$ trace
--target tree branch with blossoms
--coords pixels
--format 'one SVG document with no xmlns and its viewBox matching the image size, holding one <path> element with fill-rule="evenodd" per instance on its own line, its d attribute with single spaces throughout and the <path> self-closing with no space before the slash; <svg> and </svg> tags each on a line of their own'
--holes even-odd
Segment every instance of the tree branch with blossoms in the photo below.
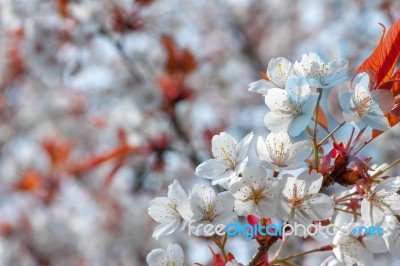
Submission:
<svg viewBox="0 0 400 266">
<path fill-rule="evenodd" d="M 264 123 L 270 133 L 265 137 L 259 135 L 256 145 L 257 161 L 250 163 L 248 153 L 254 134 L 250 133 L 239 141 L 224 131 L 213 137 L 211 149 L 213 157 L 197 166 L 195 174 L 211 181 L 211 186 L 197 184 L 187 193 L 177 180 L 169 186 L 168 197 L 157 198 L 150 202 L 149 215 L 160 224 L 152 234 L 157 239 L 188 227 L 190 234 L 210 238 L 220 248 L 222 255 L 213 254 L 213 265 L 241 265 L 232 253 L 226 254 L 225 245 L 234 232 L 229 231 L 233 225 L 238 225 L 238 217 L 247 217 L 247 229 L 257 225 L 260 231 L 248 235 L 248 241 L 257 241 L 259 247 L 247 265 L 276 265 L 280 264 L 295 265 L 296 260 L 314 252 L 328 251 L 334 253 L 321 264 L 354 265 L 370 265 L 375 253 L 382 250 L 400 258 L 400 223 L 398 219 L 400 212 L 400 177 L 383 175 L 399 164 L 400 160 L 377 167 L 371 166 L 371 159 L 359 155 L 360 151 L 383 132 L 388 130 L 400 121 L 398 99 L 398 76 L 400 72 L 396 65 L 400 52 L 400 19 L 388 31 L 384 31 L 380 42 L 370 57 L 360 65 L 348 83 L 347 61 L 342 59 L 325 62 L 315 53 L 304 54 L 301 60 L 293 63 L 282 57 L 271 59 L 261 79 L 250 84 L 249 91 L 258 93 L 264 98 L 267 108 Z M 314 238 L 318 242 L 317 233 L 329 239 L 329 243 L 311 250 L 279 257 L 289 235 Z M 336 96 L 337 107 L 341 112 L 339 121 L 328 121 L 325 114 L 328 110 L 322 103 L 323 96 L 337 89 L 339 85 L 347 87 Z M 177 265 L 183 265 L 183 259 L 175 260 L 171 254 L 162 256 L 163 261 Z M 160 257 L 151 253 L 146 257 L 149 265 L 159 266 Z M 282 240 L 274 257 L 269 259 L 270 247 Z M 360 229 L 377 228 L 379 234 Z M 345 136 L 346 142 L 337 142 L 339 132 L 341 137 Z M 298 225 L 302 225 L 304 230 L 292 230 Z M 218 194 L 213 186 L 224 189 Z M 318 126 L 324 129 L 324 137 L 318 130 Z M 330 186 L 334 187 L 333 192 L 326 190 Z M 371 136 L 367 136 L 368 129 L 372 129 Z M 366 137 L 370 137 L 369 141 L 362 141 Z M 272 221 L 279 221 L 278 225 Z"/>
</svg>

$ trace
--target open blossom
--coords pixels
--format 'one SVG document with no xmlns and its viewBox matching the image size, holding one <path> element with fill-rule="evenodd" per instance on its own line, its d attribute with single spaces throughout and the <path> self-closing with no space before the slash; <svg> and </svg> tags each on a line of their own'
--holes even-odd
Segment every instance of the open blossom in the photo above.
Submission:
<svg viewBox="0 0 400 266">
<path fill-rule="evenodd" d="M 308 83 L 304 79 L 298 78 L 289 78 L 286 82 L 286 89 L 284 90 L 275 88 L 269 89 L 264 101 L 271 111 L 266 114 L 264 121 L 265 124 L 269 130 L 275 133 L 282 133 L 286 132 L 293 136 L 298 136 L 303 132 L 309 123 L 313 115 L 316 103 L 318 98 L 318 94 L 312 91 Z"/>
<path fill-rule="evenodd" d="M 331 88 L 335 86 L 340 83 L 345 81 L 347 77 L 347 72 L 346 70 L 348 62 L 341 59 L 333 60 L 326 64 L 316 53 L 309 53 L 302 56 L 301 62 L 294 62 L 294 70 L 298 76 L 303 76 L 309 78 L 309 83 L 318 88 Z"/>
<path fill-rule="evenodd" d="M 373 265 L 373 256 L 371 252 L 366 248 L 364 246 L 357 238 L 352 235 L 348 235 L 341 231 L 338 231 L 333 239 L 333 252 L 337 260 L 341 263 L 345 265 L 355 265 L 366 266 Z M 335 265 L 334 263 L 330 265 Z"/>
<path fill-rule="evenodd" d="M 314 171 L 309 174 L 307 169 L 296 178 L 290 175 L 287 176 L 281 198 L 278 202 L 277 209 L 277 216 L 284 221 L 288 221 L 290 224 L 296 222 L 307 226 L 315 221 L 322 221 L 330 218 L 333 214 L 334 201 L 328 196 L 322 193 L 318 193 L 322 185 L 322 175 Z"/>
<path fill-rule="evenodd" d="M 387 248 L 391 254 L 395 257 L 400 258 L 400 223 L 395 216 L 390 215 L 385 218 L 385 222 L 383 226 L 385 229 L 385 233 L 383 234 L 383 238 Z"/>
<path fill-rule="evenodd" d="M 275 215 L 276 211 L 276 204 L 278 192 L 277 188 L 278 186 L 278 181 L 273 175 L 273 171 L 265 169 L 261 166 L 255 166 L 247 168 L 243 171 L 241 180 L 231 185 L 230 190 L 235 200 L 235 212 L 239 215 L 255 214 L 260 217 L 269 218 Z"/>
<path fill-rule="evenodd" d="M 155 220 L 160 223 L 155 229 L 153 233 L 153 237 L 157 239 L 164 236 L 171 234 L 176 231 L 183 230 L 186 224 L 179 211 L 182 206 L 184 206 L 185 201 L 187 201 L 187 195 L 177 180 L 174 180 L 174 182 L 168 186 L 168 197 L 159 197 L 154 199 L 150 202 L 148 212 L 151 217 Z"/>
<path fill-rule="evenodd" d="M 400 177 L 392 177 L 394 178 L 389 178 L 376 185 L 370 193 L 362 200 L 361 205 L 361 212 L 362 218 L 365 223 L 369 225 L 375 225 L 379 224 L 383 222 L 386 216 L 391 215 L 396 215 L 400 214 L 400 196 L 397 192 L 400 186 Z"/>
<path fill-rule="evenodd" d="M 346 121 L 356 123 L 361 128 L 368 126 L 375 129 L 384 131 L 389 129 L 390 127 L 388 120 L 384 115 L 394 106 L 394 100 L 390 92 L 385 90 L 375 90 L 370 93 L 369 86 L 370 81 L 367 73 L 360 73 L 354 80 L 355 88 L 351 89 L 351 92 L 342 94 L 339 98 L 339 104 L 343 110 L 343 114 Z"/>
<path fill-rule="evenodd" d="M 265 142 L 260 136 L 257 142 L 257 153 L 260 160 L 265 161 L 277 170 L 286 169 L 297 169 L 301 167 L 304 163 L 305 159 L 311 154 L 312 148 L 308 140 L 300 141 L 296 143 L 292 143 L 288 134 L 286 133 L 270 133 Z"/>
<path fill-rule="evenodd" d="M 269 89 L 273 88 L 277 88 L 284 89 L 286 82 L 287 78 L 291 76 L 293 72 L 293 67 L 292 63 L 283 57 L 275 58 L 270 60 L 267 70 L 266 74 L 269 80 L 263 79 L 253 82 L 249 84 L 249 91 L 256 92 L 263 95 L 266 95 Z"/>
<path fill-rule="evenodd" d="M 233 210 L 234 208 L 234 200 L 230 192 L 223 192 L 216 194 L 214 190 L 210 187 L 196 184 L 191 192 L 189 196 L 189 201 L 192 213 L 190 217 L 191 222 L 190 226 L 194 235 L 205 235 L 204 229 L 206 225 L 211 224 L 214 226 L 221 224 L 227 224 L 237 219 L 237 217 Z"/>
<path fill-rule="evenodd" d="M 182 248 L 177 244 L 169 244 L 167 248 L 167 250 L 161 249 L 155 249 L 150 252 L 146 257 L 146 261 L 149 266 L 183 266 L 184 264 L 184 256 Z"/>
<path fill-rule="evenodd" d="M 214 159 L 207 160 L 198 166 L 195 174 L 200 177 L 211 179 L 213 185 L 219 184 L 227 188 L 227 184 L 234 182 L 240 173 L 245 167 L 248 161 L 247 152 L 251 141 L 253 137 L 253 133 L 251 133 L 246 136 L 238 143 L 233 137 L 226 133 L 223 132 L 218 135 L 214 136 L 212 140 L 212 152 Z"/>
</svg>

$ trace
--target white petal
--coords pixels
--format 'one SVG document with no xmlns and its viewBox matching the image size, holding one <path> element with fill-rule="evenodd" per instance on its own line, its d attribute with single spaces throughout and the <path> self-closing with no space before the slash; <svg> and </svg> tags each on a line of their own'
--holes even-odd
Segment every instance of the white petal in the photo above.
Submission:
<svg viewBox="0 0 400 266">
<path fill-rule="evenodd" d="M 212 179 L 223 174 L 227 169 L 227 167 L 218 161 L 214 159 L 210 159 L 200 164 L 196 169 L 195 174 L 200 177 L 211 179 Z"/>
<path fill-rule="evenodd" d="M 221 132 L 220 134 L 213 137 L 212 140 L 212 153 L 215 159 L 223 163 L 228 167 L 231 167 L 235 165 L 233 165 L 236 161 L 236 156 L 237 142 L 233 137 L 228 134 L 224 132 Z"/>
<path fill-rule="evenodd" d="M 272 112 L 270 112 L 265 115 L 264 122 L 267 128 L 271 131 L 275 133 L 282 133 L 287 132 L 290 124 L 292 120 L 292 116 L 290 115 L 285 115 Z"/>
<path fill-rule="evenodd" d="M 228 191 L 224 192 L 222 192 L 217 194 L 214 203 L 215 201 L 214 209 L 217 214 L 222 213 L 226 211 L 233 211 L 234 205 L 234 198 L 230 192 Z"/>
<path fill-rule="evenodd" d="M 154 249 L 147 255 L 146 260 L 147 264 L 150 266 L 154 266 L 167 265 L 168 261 L 167 254 L 166 256 L 166 251 L 162 249 Z"/>
<path fill-rule="evenodd" d="M 261 200 L 259 201 L 256 206 L 257 207 L 256 211 L 256 215 L 257 215 L 263 218 L 271 218 L 276 215 L 276 212 L 277 200 L 272 198 L 267 198 L 269 199 Z"/>
<path fill-rule="evenodd" d="M 291 75 L 293 70 L 292 63 L 286 59 L 282 57 L 280 57 L 275 59 L 275 58 L 271 59 L 268 65 L 267 74 L 271 81 L 280 88 L 284 88 L 285 84 L 285 82 L 288 76 Z"/>
<path fill-rule="evenodd" d="M 293 143 L 289 151 L 288 157 L 286 161 L 288 165 L 291 165 L 298 162 L 303 162 L 310 156 L 312 152 L 312 148 L 310 142 L 307 140 L 303 141 L 300 141 L 296 143 Z"/>
<path fill-rule="evenodd" d="M 391 191 L 396 192 L 399 190 L 400 186 L 400 177 L 391 177 L 393 178 L 389 178 L 381 182 L 373 189 L 373 193 L 377 192 L 384 189 L 388 191 Z"/>
<path fill-rule="evenodd" d="M 177 209 L 180 215 L 184 220 L 189 221 L 191 220 L 193 216 L 193 212 L 191 208 L 191 205 L 189 200 L 186 200 L 182 202 L 177 206 Z"/>
<path fill-rule="evenodd" d="M 313 194 L 310 199 L 305 200 L 304 204 L 300 207 L 300 209 L 306 212 L 312 221 L 322 221 L 331 218 L 333 214 L 334 210 L 333 208 L 335 204 L 333 200 L 328 196 L 324 194 L 320 193 L 316 193 L 318 194 Z"/>
<path fill-rule="evenodd" d="M 300 115 L 295 117 L 294 117 L 290 124 L 287 132 L 292 136 L 295 137 L 299 136 L 306 128 L 311 120 L 311 116 L 307 115 Z"/>
<path fill-rule="evenodd" d="M 152 237 L 153 237 L 158 240 L 160 238 L 173 233 L 178 230 L 181 224 L 180 220 L 175 220 L 171 222 L 166 222 L 161 224 L 156 227 L 152 235 Z"/>
<path fill-rule="evenodd" d="M 290 112 L 288 99 L 286 91 L 281 89 L 275 88 L 273 88 L 268 91 L 268 93 L 265 98 L 265 102 L 269 109 L 273 112 L 287 113 Z"/>
<path fill-rule="evenodd" d="M 148 214 L 155 220 L 160 223 L 164 223 L 166 222 L 168 223 L 173 222 L 178 219 L 179 220 L 180 218 L 178 213 L 174 210 L 175 206 L 171 200 L 169 198 L 165 197 L 159 197 L 154 199 L 153 199 L 149 204 Z"/>
<path fill-rule="evenodd" d="M 256 146 L 256 151 L 259 158 L 259 160 L 263 160 L 268 162 L 273 163 L 273 162 L 272 158 L 271 158 L 267 148 L 267 144 L 266 143 L 261 136 L 258 139 Z"/>
<path fill-rule="evenodd" d="M 184 256 L 182 248 L 177 244 L 169 244 L 167 249 L 167 253 L 169 260 L 170 264 L 178 266 L 182 266 L 184 262 Z"/>
<path fill-rule="evenodd" d="M 248 150 L 250 144 L 254 135 L 253 132 L 251 132 L 242 139 L 239 143 L 237 147 L 237 157 L 236 162 L 240 162 L 241 161 L 246 157 Z"/>
<path fill-rule="evenodd" d="M 351 236 L 346 235 L 342 235 L 339 233 L 335 235 L 333 241 L 334 245 L 333 252 L 336 258 L 341 262 L 347 265 L 353 265 L 358 263 L 358 265 L 364 265 L 366 266 L 373 265 L 373 257 L 371 253 L 363 247 L 361 243 L 358 240 Z"/>
<path fill-rule="evenodd" d="M 373 116 L 368 114 L 363 118 L 363 122 L 372 128 L 383 131 L 389 130 L 391 127 L 388 120 L 385 116 L 382 115 L 378 116 Z"/>
<path fill-rule="evenodd" d="M 251 200 L 240 200 L 236 199 L 234 208 L 236 213 L 240 216 L 244 216 L 250 214 L 254 214 L 256 209 L 255 202 Z"/>
<path fill-rule="evenodd" d="M 269 89 L 278 87 L 272 82 L 264 79 L 260 79 L 260 80 L 253 82 L 249 84 L 249 91 L 258 93 L 262 95 L 266 95 Z"/>
<path fill-rule="evenodd" d="M 203 211 L 208 205 L 213 203 L 215 199 L 216 195 L 213 189 L 207 186 L 201 185 L 196 184 L 193 188 L 192 192 L 189 197 L 191 208 L 193 212 L 193 219 L 197 220 L 201 220 L 203 217 Z"/>
<path fill-rule="evenodd" d="M 184 190 L 180 184 L 178 180 L 174 180 L 173 183 L 168 186 L 168 196 L 175 205 L 176 205 L 183 201 L 187 199 L 187 194 Z"/>
<path fill-rule="evenodd" d="M 314 193 L 318 193 L 321 188 L 322 184 L 322 180 L 323 178 L 321 174 L 313 170 L 310 174 L 307 169 L 298 176 L 298 181 L 302 180 L 304 181 L 306 185 L 304 188 L 303 192 L 299 192 L 301 193 L 310 194 Z"/>
</svg>

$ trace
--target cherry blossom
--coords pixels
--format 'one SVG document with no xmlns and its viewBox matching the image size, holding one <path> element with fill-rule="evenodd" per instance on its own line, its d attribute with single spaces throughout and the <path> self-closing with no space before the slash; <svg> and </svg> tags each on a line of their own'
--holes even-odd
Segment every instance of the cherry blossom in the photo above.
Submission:
<svg viewBox="0 0 400 266">
<path fill-rule="evenodd" d="M 371 252 L 366 248 L 364 246 L 357 238 L 351 235 L 346 234 L 339 230 L 333 239 L 332 244 L 334 245 L 333 252 L 337 260 L 341 263 L 348 265 L 359 265 L 366 266 L 373 265 L 373 256 Z"/>
<path fill-rule="evenodd" d="M 382 236 L 386 245 L 387 248 L 391 254 L 395 257 L 396 257 L 400 258 L 400 223 L 395 216 L 390 215 L 385 217 L 385 222 L 383 226 L 386 229 L 384 235 Z"/>
<path fill-rule="evenodd" d="M 216 226 L 220 224 L 227 224 L 237 219 L 237 217 L 233 210 L 234 208 L 234 199 L 230 192 L 227 191 L 216 194 L 214 190 L 210 187 L 196 184 L 191 192 L 189 196 L 189 200 L 192 213 L 190 216 L 190 225 L 193 235 L 206 235 L 205 231 L 205 227 L 209 224 Z"/>
<path fill-rule="evenodd" d="M 276 203 L 278 196 L 278 181 L 273 175 L 273 171 L 265 169 L 261 166 L 255 166 L 247 168 L 243 171 L 241 180 L 231 185 L 230 190 L 235 200 L 235 212 L 240 215 L 255 214 L 261 217 L 269 218 L 274 216 L 276 211 Z"/>
<path fill-rule="evenodd" d="M 299 78 L 289 78 L 286 82 L 286 90 L 275 88 L 268 90 L 265 100 L 266 104 L 271 111 L 266 114 L 264 121 L 265 124 L 269 130 L 275 133 L 288 133 L 292 136 L 298 136 L 303 132 L 312 118 L 318 97 L 317 93 L 313 92 L 306 80 Z"/>
<path fill-rule="evenodd" d="M 155 229 L 153 233 L 153 237 L 157 239 L 164 236 L 171 234 L 176 231 L 183 230 L 186 224 L 181 215 L 179 210 L 187 199 L 187 195 L 177 180 L 174 180 L 174 182 L 168 186 L 168 197 L 160 197 L 153 199 L 149 204 L 148 214 L 155 220 L 160 223 Z"/>
<path fill-rule="evenodd" d="M 362 218 L 365 223 L 369 225 L 376 225 L 381 223 L 387 215 L 395 215 L 400 214 L 400 196 L 397 192 L 400 186 L 400 177 L 392 177 L 394 178 L 389 178 L 376 185 L 373 189 L 361 203 L 361 210 Z"/>
<path fill-rule="evenodd" d="M 267 68 L 266 75 L 269 80 L 263 79 L 253 82 L 249 84 L 249 91 L 258 93 L 264 95 L 266 95 L 269 89 L 273 88 L 277 88 L 284 89 L 286 82 L 287 78 L 291 76 L 293 72 L 293 66 L 291 62 L 285 58 L 281 57 L 277 58 L 272 58 L 269 63 Z"/>
<path fill-rule="evenodd" d="M 225 187 L 235 181 L 248 162 L 247 152 L 251 141 L 253 137 L 253 133 L 251 133 L 246 136 L 238 143 L 233 137 L 226 133 L 222 132 L 212 138 L 212 152 L 214 159 L 207 160 L 198 166 L 195 173 L 197 176 L 211 179 L 213 185 L 219 184 Z"/>
<path fill-rule="evenodd" d="M 315 221 L 322 221 L 330 218 L 333 214 L 334 201 L 327 195 L 319 192 L 322 185 L 322 175 L 314 171 L 309 174 L 308 171 L 303 171 L 297 178 L 288 174 L 283 178 L 286 178 L 281 198 L 278 202 L 277 207 L 277 216 L 284 221 L 288 221 L 290 223 L 296 222 L 307 226 Z"/>
<path fill-rule="evenodd" d="M 264 161 L 272 167 L 277 170 L 286 169 L 297 169 L 301 167 L 304 163 L 305 159 L 311 154 L 312 148 L 308 140 L 301 141 L 294 143 L 292 143 L 288 134 L 286 133 L 270 133 L 264 142 L 263 137 L 259 137 L 257 143 L 257 153 L 260 160 Z"/>
<path fill-rule="evenodd" d="M 166 250 L 162 249 L 155 249 L 150 252 L 146 257 L 146 261 L 149 266 L 183 266 L 184 264 L 184 256 L 183 251 L 180 245 L 176 244 L 169 244 Z"/>
<path fill-rule="evenodd" d="M 379 130 L 384 131 L 390 128 L 389 122 L 384 115 L 391 109 L 394 103 L 394 100 L 390 92 L 383 90 L 375 90 L 370 93 L 369 86 L 370 81 L 367 73 L 360 73 L 354 80 L 353 84 L 355 87 L 349 92 L 342 94 L 339 98 L 339 104 L 343 110 L 343 114 L 346 122 L 353 122 L 357 124 L 359 128 L 363 128 L 366 126 Z"/>
<path fill-rule="evenodd" d="M 325 89 L 327 88 L 331 88 L 345 81 L 347 77 L 347 72 L 346 70 L 348 62 L 345 60 L 339 59 L 333 60 L 326 64 L 316 53 L 311 53 L 307 54 L 303 54 L 301 62 L 294 62 L 294 70 L 298 76 L 304 76 L 309 78 L 310 83 L 317 88 Z"/>
</svg>

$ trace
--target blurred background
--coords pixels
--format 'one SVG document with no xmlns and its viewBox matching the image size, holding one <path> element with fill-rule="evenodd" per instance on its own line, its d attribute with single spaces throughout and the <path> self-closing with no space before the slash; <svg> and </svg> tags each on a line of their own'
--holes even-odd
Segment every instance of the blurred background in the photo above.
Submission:
<svg viewBox="0 0 400 266">
<path fill-rule="evenodd" d="M 360 0 L 352 1 L 277 0 L 0 0 L 0 266 L 50 265 L 73 266 L 100 265 L 145 265 L 146 254 L 153 248 L 165 248 L 170 241 L 183 245 L 187 266 L 197 262 L 208 264 L 211 258 L 207 240 L 190 237 L 184 232 L 155 241 L 151 235 L 156 224 L 147 214 L 148 202 L 154 197 L 167 195 L 167 185 L 177 178 L 187 191 L 194 183 L 205 182 L 194 176 L 194 168 L 210 156 L 210 140 L 214 134 L 227 130 L 238 139 L 253 130 L 259 136 L 267 133 L 263 120 L 266 111 L 262 96 L 246 91 L 250 82 L 260 79 L 259 71 L 265 71 L 271 58 L 282 56 L 292 61 L 300 60 L 303 53 L 316 52 L 325 60 L 344 58 L 349 60 L 351 72 L 366 58 L 378 42 L 382 32 L 381 23 L 389 27 L 400 15 L 400 1 Z M 398 126 L 373 142 L 379 155 L 377 162 L 392 162 L 398 157 L 400 146 L 400 130 Z M 243 239 L 234 238 L 227 246 L 240 262 L 246 263 L 258 246 L 254 243 L 243 246 Z M 300 245 L 302 238 L 289 243 L 285 252 L 289 253 L 314 245 L 311 240 Z M 323 254 L 307 257 L 304 265 L 312 265 L 328 256 Z M 382 262 L 389 262 L 390 258 L 381 257 Z"/>
</svg>

